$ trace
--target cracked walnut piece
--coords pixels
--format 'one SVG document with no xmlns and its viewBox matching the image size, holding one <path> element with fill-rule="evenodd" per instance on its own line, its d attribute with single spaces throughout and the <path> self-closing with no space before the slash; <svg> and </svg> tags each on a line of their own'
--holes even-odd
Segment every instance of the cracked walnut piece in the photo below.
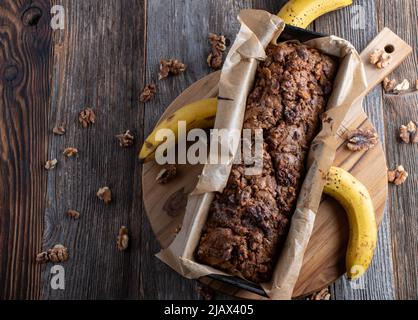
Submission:
<svg viewBox="0 0 418 320">
<path fill-rule="evenodd" d="M 119 230 L 119 232 L 117 238 L 117 244 L 118 250 L 123 251 L 127 249 L 129 245 L 129 241 L 128 228 L 124 226 L 122 226 Z"/>
<path fill-rule="evenodd" d="M 58 244 L 53 247 L 53 248 L 48 250 L 47 252 L 49 260 L 52 262 L 64 262 L 68 260 L 68 249 L 62 245 L 60 244 Z"/>
<path fill-rule="evenodd" d="M 178 60 L 176 59 L 163 59 L 160 61 L 160 65 L 159 80 L 161 80 L 168 77 L 169 74 L 177 75 L 185 71 L 187 67 L 187 66 Z"/>
<path fill-rule="evenodd" d="M 211 46 L 211 51 L 207 59 L 207 64 L 208 62 L 209 67 L 216 70 L 221 68 L 222 65 L 223 53 L 226 49 L 226 41 L 225 36 L 212 33 L 210 33 L 208 38 Z"/>
<path fill-rule="evenodd" d="M 80 213 L 78 211 L 74 210 L 70 209 L 72 210 L 68 210 L 66 214 L 67 214 L 68 217 L 75 219 L 79 219 L 80 215 Z"/>
<path fill-rule="evenodd" d="M 42 252 L 36 255 L 36 262 L 41 263 L 46 263 L 49 261 L 56 263 L 60 262 L 64 262 L 67 261 L 69 256 L 67 248 L 60 244 L 56 244 L 52 249 L 48 249 L 46 252 Z"/>
<path fill-rule="evenodd" d="M 397 83 L 395 79 L 390 79 L 387 77 L 385 77 L 383 81 L 383 87 L 385 91 L 385 92 L 389 92 L 393 91 Z"/>
<path fill-rule="evenodd" d="M 370 54 L 369 59 L 370 63 L 375 65 L 376 67 L 380 69 L 384 68 L 389 65 L 392 59 L 392 56 L 388 53 L 384 51 L 386 50 L 381 49 L 377 49 L 372 53 Z"/>
<path fill-rule="evenodd" d="M 78 121 L 79 121 L 83 128 L 87 128 L 90 124 L 94 124 L 96 119 L 96 116 L 94 112 L 91 108 L 86 108 L 86 109 L 80 112 L 78 117 Z"/>
<path fill-rule="evenodd" d="M 63 152 L 63 156 L 64 155 L 67 157 L 71 157 L 76 155 L 77 153 L 78 155 L 78 149 L 71 147 L 66 148 Z"/>
<path fill-rule="evenodd" d="M 109 204 L 110 203 L 112 199 L 112 195 L 111 191 L 109 187 L 106 186 L 99 189 L 96 194 L 98 198 L 104 202 L 105 204 Z"/>
<path fill-rule="evenodd" d="M 128 129 L 126 132 L 122 134 L 116 135 L 117 140 L 118 138 L 119 144 L 120 146 L 125 148 L 130 147 L 134 144 L 134 136 Z"/>
<path fill-rule="evenodd" d="M 399 128 L 400 133 L 400 137 L 403 142 L 408 144 L 409 143 L 413 144 L 418 142 L 417 122 L 411 121 L 406 125 L 401 125 L 400 130 Z"/>
<path fill-rule="evenodd" d="M 47 252 L 40 252 L 42 253 L 38 253 L 36 257 L 36 262 L 39 263 L 47 263 L 49 261 L 48 254 Z"/>
<path fill-rule="evenodd" d="M 46 170 L 51 170 L 55 168 L 58 162 L 57 159 L 51 159 L 53 160 L 48 160 L 45 165 L 46 166 L 44 166 Z"/>
<path fill-rule="evenodd" d="M 65 127 L 61 125 L 62 126 L 57 126 L 53 128 L 52 132 L 57 135 L 64 135 L 66 130 L 65 131 Z"/>
<path fill-rule="evenodd" d="M 388 173 L 388 181 L 398 186 L 404 183 L 406 180 L 408 176 L 408 174 L 407 172 L 402 165 L 400 165 L 394 170 L 389 170 Z"/>
<path fill-rule="evenodd" d="M 347 143 L 346 145 L 349 150 L 354 151 L 364 151 L 369 149 L 375 146 L 378 142 L 378 137 L 375 131 L 373 130 L 366 130 L 356 129 L 358 130 L 353 130 L 348 132 L 346 137 Z"/>
<path fill-rule="evenodd" d="M 149 84 L 145 86 L 145 87 L 140 95 L 140 96 L 139 100 L 144 103 L 149 101 L 155 96 L 156 92 L 156 85 L 154 84 Z"/>
<path fill-rule="evenodd" d="M 176 164 L 166 164 L 160 171 L 157 176 L 156 179 L 156 181 L 160 184 L 165 184 L 172 180 L 177 174 L 177 168 Z"/>
</svg>

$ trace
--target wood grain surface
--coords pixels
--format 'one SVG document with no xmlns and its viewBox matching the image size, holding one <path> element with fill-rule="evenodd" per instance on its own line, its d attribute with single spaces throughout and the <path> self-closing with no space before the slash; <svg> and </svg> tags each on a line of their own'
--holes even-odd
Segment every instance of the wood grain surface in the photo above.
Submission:
<svg viewBox="0 0 418 320">
<path fill-rule="evenodd" d="M 34 254 L 42 248 L 42 234 L 46 204 L 45 199 L 47 180 L 43 167 L 47 152 L 48 113 L 50 94 L 49 78 L 51 69 L 51 31 L 49 27 L 49 1 L 25 1 L 3 0 L 0 5 L 0 157 L 0 298 L 32 298 L 39 297 L 41 290 L 40 266 L 34 263 Z"/>
<path fill-rule="evenodd" d="M 279 0 L 150 0 L 87 0 L 81 1 L 55 0 L 50 3 L 46 0 L 1 0 L 0 8 L 0 298 L 24 298 L 69 299 L 73 298 L 136 299 L 198 299 L 195 282 L 181 278 L 153 256 L 160 249 L 142 209 L 141 165 L 136 158 L 136 152 L 165 109 L 178 94 L 196 80 L 210 73 L 205 61 L 208 51 L 207 32 L 225 33 L 232 40 L 238 29 L 237 14 L 241 8 L 260 8 L 276 13 L 285 1 Z M 380 87 L 367 96 L 365 105 L 368 115 L 385 143 L 388 166 L 403 164 L 410 174 L 407 183 L 399 187 L 390 186 L 387 210 L 380 232 L 377 254 L 363 286 L 353 289 L 343 278 L 332 286 L 333 299 L 391 299 L 395 298 L 418 299 L 417 276 L 417 146 L 400 144 L 397 138 L 398 126 L 417 116 L 417 92 L 399 96 L 384 94 Z M 354 29 L 352 23 L 358 13 L 353 6 L 320 17 L 310 28 L 323 33 L 332 33 L 348 39 L 360 50 L 386 25 L 417 50 L 416 32 L 418 0 L 356 0 L 366 19 L 366 28 Z M 60 242 L 70 249 L 70 260 L 63 264 L 66 271 L 66 290 L 50 290 L 50 263 L 41 267 L 33 262 L 35 253 Z M 158 61 L 164 57 L 177 57 L 189 65 L 184 75 L 157 82 Z M 406 77 L 413 83 L 417 77 L 418 61 L 416 52 L 393 74 L 399 81 Z M 49 26 L 51 4 L 60 4 L 65 8 L 65 30 L 52 31 Z M 128 225 L 131 233 L 131 246 L 127 252 L 118 252 L 115 247 L 116 233 L 122 224 Z M 97 124 L 82 130 L 76 120 L 78 112 L 88 105 L 97 112 Z M 121 150 L 113 136 L 127 129 L 134 130 L 136 138 L 135 148 Z M 147 105 L 139 103 L 138 96 L 145 83 L 155 81 L 158 87 L 157 97 Z M 114 202 L 106 208 L 95 196 L 97 189 L 105 184 L 114 190 Z M 76 159 L 64 159 L 60 154 L 67 145 L 76 147 L 81 151 Z M 81 220 L 71 222 L 63 215 L 69 207 L 81 211 Z M 43 163 L 50 157 L 57 157 L 59 163 L 55 171 L 45 172 Z M 67 134 L 61 137 L 53 136 L 50 130 L 61 121 L 67 128 Z"/>
</svg>

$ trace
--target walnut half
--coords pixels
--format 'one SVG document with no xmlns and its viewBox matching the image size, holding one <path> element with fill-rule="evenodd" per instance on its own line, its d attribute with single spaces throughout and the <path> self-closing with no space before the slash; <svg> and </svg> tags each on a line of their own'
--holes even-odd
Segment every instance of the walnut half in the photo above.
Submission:
<svg viewBox="0 0 418 320">
<path fill-rule="evenodd" d="M 215 70 L 220 69 L 222 65 L 223 55 L 223 53 L 226 49 L 226 40 L 225 36 L 212 33 L 210 33 L 209 36 L 209 41 L 211 46 L 211 50 L 209 55 L 207 59 L 208 66 Z"/>
<path fill-rule="evenodd" d="M 129 245 L 129 240 L 128 229 L 126 226 L 122 226 L 119 230 L 119 232 L 117 238 L 117 244 L 118 250 L 123 251 L 127 249 Z"/>
<path fill-rule="evenodd" d="M 375 65 L 376 67 L 380 69 L 384 68 L 389 65 L 392 59 L 392 56 L 383 49 L 377 49 L 371 53 L 369 57 L 369 59 L 370 63 Z"/>
<path fill-rule="evenodd" d="M 356 129 L 358 130 L 353 130 L 348 132 L 346 136 L 347 143 L 346 145 L 349 150 L 354 151 L 358 151 L 367 150 L 375 146 L 378 142 L 378 137 L 375 131 L 373 130 L 366 130 Z"/>
<path fill-rule="evenodd" d="M 118 139 L 120 147 L 126 148 L 131 147 L 134 143 L 134 135 L 128 130 L 124 132 L 124 133 L 116 135 L 116 138 Z"/>
<path fill-rule="evenodd" d="M 400 165 L 394 170 L 389 170 L 388 173 L 388 181 L 398 186 L 404 183 L 406 180 L 408 176 L 408 174 L 407 172 L 402 165 Z"/>
<path fill-rule="evenodd" d="M 111 191 L 109 187 L 105 186 L 106 187 L 99 188 L 99 189 L 96 194 L 99 199 L 103 201 L 106 205 L 110 203 L 112 200 L 112 195 Z"/>
<path fill-rule="evenodd" d="M 154 84 L 149 84 L 145 86 L 140 96 L 139 100 L 144 103 L 149 101 L 155 96 L 156 92 L 156 85 Z"/>
<path fill-rule="evenodd" d="M 400 136 L 401 140 L 405 143 L 412 143 L 410 144 L 418 143 L 417 123 L 413 121 L 411 121 L 406 125 L 401 125 L 400 130 L 399 128 Z"/>
<path fill-rule="evenodd" d="M 169 74 L 177 75 L 185 71 L 187 67 L 187 66 L 178 60 L 176 59 L 163 59 L 160 61 L 160 65 L 159 80 L 161 80 L 168 77 Z"/>
</svg>

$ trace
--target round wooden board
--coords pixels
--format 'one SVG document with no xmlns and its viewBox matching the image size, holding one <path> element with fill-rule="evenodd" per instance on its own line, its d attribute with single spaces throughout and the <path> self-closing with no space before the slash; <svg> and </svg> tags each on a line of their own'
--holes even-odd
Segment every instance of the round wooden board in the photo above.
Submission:
<svg viewBox="0 0 418 320">
<path fill-rule="evenodd" d="M 345 211 L 332 198 L 324 198 L 318 211 L 312 236 L 305 254 L 303 264 L 297 284 L 293 293 L 294 297 L 304 296 L 321 289 L 333 282 L 345 273 L 345 255 L 348 237 L 348 228 Z M 153 230 L 162 247 L 167 247 L 175 237 L 176 231 L 181 225 L 185 206 L 168 215 L 163 205 L 172 202 L 173 197 L 186 199 L 188 193 L 192 191 L 196 185 L 198 176 L 202 169 L 202 165 L 179 165 L 179 175 L 171 182 L 165 185 L 157 184 L 155 179 L 161 168 L 154 162 L 144 163 L 142 177 L 143 195 L 145 208 Z M 364 184 L 369 191 L 372 198 L 378 223 L 382 221 L 387 194 L 387 170 L 384 152 L 381 144 L 365 152 L 350 152 L 344 146 L 344 140 L 340 137 L 340 146 L 337 151 L 334 165 L 346 169 Z M 183 92 L 167 109 L 160 119 L 166 118 L 176 110 L 186 104 L 204 98 L 216 96 L 220 72 L 215 72 L 196 82 Z M 253 293 L 204 277 L 201 281 L 220 291 L 240 298 L 259 299 L 264 298 Z M 362 108 L 358 106 L 352 110 L 344 123 L 344 130 L 358 128 L 374 128 Z"/>
</svg>

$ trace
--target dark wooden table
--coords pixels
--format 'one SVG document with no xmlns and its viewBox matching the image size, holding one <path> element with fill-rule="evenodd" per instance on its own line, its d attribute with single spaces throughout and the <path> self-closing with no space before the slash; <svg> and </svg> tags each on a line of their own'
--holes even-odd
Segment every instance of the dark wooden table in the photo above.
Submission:
<svg viewBox="0 0 418 320">
<path fill-rule="evenodd" d="M 226 34 L 232 41 L 239 27 L 236 17 L 241 8 L 259 8 L 277 12 L 284 1 L 274 0 L 149 0 L 53 0 L 0 0 L 0 298 L 61 299 L 197 299 L 196 283 L 180 277 L 153 256 L 159 249 L 143 209 L 141 189 L 141 165 L 135 156 L 145 135 L 149 133 L 167 105 L 186 87 L 210 72 L 206 64 L 208 51 L 207 34 L 213 32 Z M 399 144 L 396 128 L 412 119 L 418 120 L 418 92 L 397 96 L 383 93 L 381 88 L 377 88 L 366 98 L 365 107 L 385 144 L 389 168 L 402 163 L 410 174 L 404 186 L 390 188 L 386 214 L 380 229 L 378 247 L 373 264 L 362 283 L 353 288 L 344 278 L 331 285 L 332 297 L 336 299 L 418 299 L 418 293 L 418 198 L 418 150 L 416 146 Z M 310 27 L 319 32 L 338 35 L 352 42 L 359 51 L 386 25 L 417 49 L 418 0 L 364 0 L 355 2 L 356 7 L 348 8 L 321 17 Z M 52 290 L 50 284 L 52 266 L 35 264 L 35 254 L 57 243 L 65 244 L 70 250 L 70 259 L 65 264 L 65 290 Z M 190 66 L 185 74 L 162 81 L 157 81 L 158 63 L 162 57 L 177 57 Z M 416 50 L 392 76 L 399 80 L 406 78 L 414 83 L 417 78 L 418 60 Z M 128 225 L 131 235 L 131 247 L 126 253 L 115 249 L 115 239 L 120 225 Z M 63 5 L 65 10 L 65 30 L 50 29 L 50 9 L 52 5 Z M 83 130 L 77 122 L 77 113 L 89 105 L 97 112 L 97 124 Z M 145 105 L 139 102 L 138 97 L 143 85 L 156 81 L 159 93 L 152 102 Z M 128 129 L 136 134 L 135 148 L 121 150 L 114 136 Z M 114 201 L 107 208 L 96 197 L 97 188 L 106 185 L 114 191 Z M 63 159 L 62 150 L 69 146 L 79 148 L 79 155 L 75 158 Z M 65 137 L 54 136 L 51 131 L 54 126 L 62 123 L 68 128 Z M 81 218 L 75 222 L 63 215 L 69 208 L 81 211 Z M 59 159 L 58 168 L 48 172 L 43 167 L 46 159 Z M 366 22 L 363 29 L 356 26 L 363 14 Z"/>
</svg>

